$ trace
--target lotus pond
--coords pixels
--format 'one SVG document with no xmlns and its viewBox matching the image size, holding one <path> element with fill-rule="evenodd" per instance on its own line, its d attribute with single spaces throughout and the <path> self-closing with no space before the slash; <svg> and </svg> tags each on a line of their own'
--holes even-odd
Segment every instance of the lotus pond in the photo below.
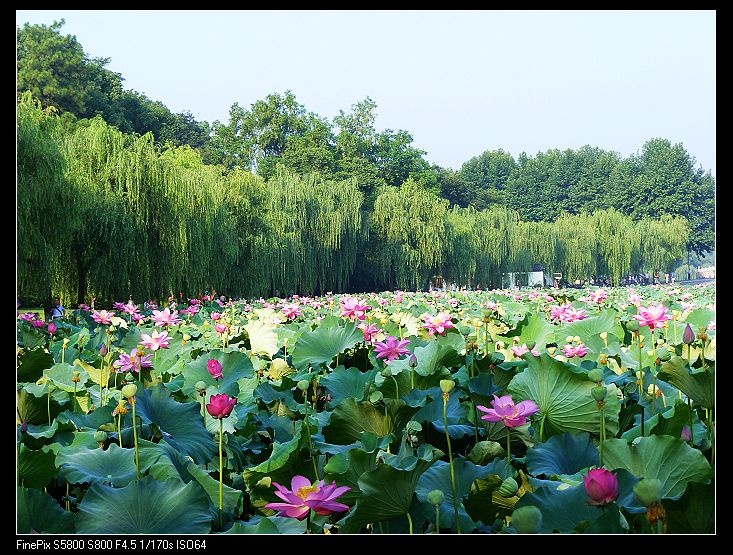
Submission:
<svg viewBox="0 0 733 555">
<path fill-rule="evenodd" d="M 407 292 L 222 302 L 205 296 L 171 308 L 130 302 L 99 310 L 83 305 L 49 324 L 19 309 L 17 323 L 17 532 L 101 534 L 226 534 L 673 533 L 715 532 L 715 286 L 670 286 L 630 288 Z"/>
</svg>

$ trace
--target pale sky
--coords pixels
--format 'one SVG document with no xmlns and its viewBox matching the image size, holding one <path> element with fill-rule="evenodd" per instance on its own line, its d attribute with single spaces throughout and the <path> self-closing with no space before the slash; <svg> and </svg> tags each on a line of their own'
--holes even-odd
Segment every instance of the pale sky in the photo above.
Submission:
<svg viewBox="0 0 733 555">
<path fill-rule="evenodd" d="M 485 150 L 504 149 L 516 157 L 523 151 L 530 155 L 553 148 L 574 150 L 588 143 L 627 156 L 640 150 L 646 141 L 657 136 L 681 143 L 703 168 L 715 174 L 716 56 L 716 12 L 711 11 L 182 11 L 17 10 L 15 23 L 50 23 L 64 18 L 62 33 L 75 35 L 89 56 L 111 58 L 108 68 L 123 75 L 123 86 L 163 102 L 174 112 L 189 110 L 198 120 L 227 121 L 229 108 L 235 101 L 245 108 L 269 94 L 291 90 L 306 109 L 329 119 L 369 95 L 377 104 L 376 129 L 405 129 L 413 135 L 415 146 L 427 151 L 427 161 L 455 169 Z"/>
</svg>

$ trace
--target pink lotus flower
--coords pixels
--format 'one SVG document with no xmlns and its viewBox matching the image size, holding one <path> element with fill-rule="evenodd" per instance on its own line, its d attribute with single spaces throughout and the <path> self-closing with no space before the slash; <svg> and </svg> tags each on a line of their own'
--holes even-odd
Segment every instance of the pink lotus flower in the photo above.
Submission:
<svg viewBox="0 0 733 555">
<path fill-rule="evenodd" d="M 215 331 L 220 334 L 224 334 L 227 330 L 227 328 L 225 324 L 216 324 L 214 327 Z"/>
<path fill-rule="evenodd" d="M 603 289 L 599 289 L 590 293 L 590 300 L 599 304 L 603 302 L 604 300 L 608 299 L 608 295 Z"/>
<path fill-rule="evenodd" d="M 489 310 L 493 311 L 497 310 L 498 306 L 497 302 L 489 301 L 483 306 Z"/>
<path fill-rule="evenodd" d="M 125 304 L 121 302 L 115 302 L 114 304 L 113 302 L 112 308 L 116 310 L 124 310 L 125 306 Z"/>
<path fill-rule="evenodd" d="M 41 320 L 33 320 L 31 323 L 31 325 L 35 328 L 41 328 L 45 327 L 45 322 Z"/>
<path fill-rule="evenodd" d="M 681 436 L 680 436 L 683 441 L 687 442 L 691 441 L 692 437 L 689 425 L 685 425 L 681 431 Z"/>
<path fill-rule="evenodd" d="M 163 311 L 153 310 L 151 316 L 156 326 L 171 326 L 176 325 L 180 323 L 180 319 L 178 317 L 178 313 L 175 309 L 171 312 L 170 308 L 165 308 Z"/>
<path fill-rule="evenodd" d="M 427 329 L 430 336 L 434 335 L 436 333 L 441 335 L 444 334 L 445 330 L 449 328 L 453 328 L 454 326 L 451 320 L 451 316 L 446 312 L 441 312 L 434 316 L 426 315 L 422 317 L 424 323 L 422 327 Z"/>
<path fill-rule="evenodd" d="M 201 301 L 199 299 L 193 298 L 195 299 L 189 299 L 189 304 L 193 306 L 194 305 L 199 305 Z"/>
<path fill-rule="evenodd" d="M 378 302 L 379 306 L 383 307 L 389 304 L 389 300 L 385 298 L 379 298 L 377 302 Z"/>
<path fill-rule="evenodd" d="M 397 290 L 395 293 L 394 299 L 395 303 L 400 303 L 404 300 L 403 299 L 404 292 Z"/>
<path fill-rule="evenodd" d="M 530 300 L 534 300 L 540 296 L 540 294 L 534 291 L 531 291 L 528 296 Z"/>
<path fill-rule="evenodd" d="M 646 308 L 642 307 L 638 307 L 638 314 L 632 317 L 637 320 L 642 327 L 647 326 L 652 330 L 656 328 L 662 327 L 664 322 L 673 318 L 666 313 L 668 309 L 661 304 L 657 305 L 651 305 Z"/>
<path fill-rule="evenodd" d="M 303 476 L 297 475 L 292 478 L 290 490 L 275 482 L 271 483 L 278 489 L 274 494 L 285 502 L 283 503 L 267 503 L 264 508 L 278 511 L 278 516 L 293 518 L 304 520 L 312 509 L 319 515 L 326 516 L 331 514 L 348 510 L 348 506 L 335 501 L 338 497 L 351 490 L 348 486 L 337 487 L 335 481 L 326 487 L 323 480 L 311 485 L 310 480 Z"/>
<path fill-rule="evenodd" d="M 210 374 L 213 378 L 217 380 L 219 379 L 223 379 L 223 375 L 221 371 L 222 367 L 221 363 L 215 359 L 210 359 L 207 363 L 207 369 Z"/>
<path fill-rule="evenodd" d="M 553 302 L 555 300 L 552 296 L 548 295 L 547 294 L 544 298 L 545 301 L 548 302 Z"/>
<path fill-rule="evenodd" d="M 22 315 L 21 315 L 20 319 L 25 321 L 32 322 L 36 317 L 35 313 L 31 312 L 27 312 Z"/>
<path fill-rule="evenodd" d="M 113 366 L 117 368 L 117 372 L 125 372 L 129 371 L 138 372 L 143 368 L 148 367 L 152 367 L 153 365 L 150 359 L 153 355 L 144 355 L 144 352 L 136 348 L 134 348 L 129 355 L 125 353 L 121 353 L 119 359 L 113 363 Z"/>
<path fill-rule="evenodd" d="M 296 304 L 288 304 L 283 306 L 282 311 L 285 316 L 291 320 L 296 318 L 301 315 L 301 307 Z"/>
<path fill-rule="evenodd" d="M 237 402 L 237 399 L 224 394 L 220 394 L 216 395 L 212 395 L 209 402 L 206 406 L 207 411 L 213 418 L 220 419 L 228 417 L 231 413 Z"/>
<path fill-rule="evenodd" d="M 570 306 L 565 312 L 563 316 L 562 321 L 569 323 L 584 319 L 588 317 L 588 316 L 583 309 L 577 310 Z"/>
<path fill-rule="evenodd" d="M 48 326 L 47 330 L 49 334 L 54 334 L 57 330 L 57 329 L 56 325 L 52 322 L 48 324 Z"/>
<path fill-rule="evenodd" d="M 138 325 L 146 320 L 146 317 L 138 313 L 134 313 L 136 314 L 132 314 L 132 320 Z"/>
<path fill-rule="evenodd" d="M 513 353 L 516 357 L 520 357 L 524 354 L 530 351 L 526 344 L 519 346 L 513 346 L 511 349 Z M 539 352 L 533 349 L 530 353 L 535 356 L 539 356 L 540 354 Z"/>
<path fill-rule="evenodd" d="M 581 357 L 585 356 L 589 351 L 587 347 L 581 343 L 574 347 L 572 344 L 566 344 L 562 349 L 564 355 L 568 358 L 572 358 L 576 356 Z"/>
<path fill-rule="evenodd" d="M 122 309 L 121 310 L 126 313 L 131 315 L 139 312 L 139 308 L 137 304 L 136 306 L 131 300 L 127 304 L 123 305 Z"/>
<path fill-rule="evenodd" d="M 616 500 L 618 496 L 618 480 L 615 474 L 603 468 L 589 470 L 587 475 L 583 477 L 584 487 L 590 499 L 585 501 L 589 504 L 596 506 L 604 506 Z"/>
<path fill-rule="evenodd" d="M 141 344 L 147 349 L 154 351 L 156 351 L 160 348 L 169 348 L 170 340 L 166 331 L 159 333 L 155 329 L 151 335 L 145 334 L 141 334 Z"/>
<path fill-rule="evenodd" d="M 640 306 L 642 300 L 640 296 L 636 293 L 632 291 L 632 292 L 629 293 L 629 303 L 635 306 Z"/>
<path fill-rule="evenodd" d="M 210 316 L 212 320 L 217 321 L 222 317 L 222 314 L 218 312 L 212 312 Z"/>
<path fill-rule="evenodd" d="M 112 323 L 112 317 L 115 315 L 114 312 L 109 312 L 105 310 L 98 311 L 94 310 L 92 313 L 92 317 L 95 322 L 99 324 L 107 325 Z"/>
<path fill-rule="evenodd" d="M 365 312 L 371 308 L 369 305 L 361 305 L 357 299 L 352 297 L 347 297 L 340 300 L 341 317 L 347 317 L 351 319 L 356 318 L 360 320 L 365 320 Z"/>
<path fill-rule="evenodd" d="M 376 358 L 386 358 L 388 362 L 410 352 L 408 349 L 404 348 L 411 341 L 406 339 L 399 341 L 394 336 L 390 336 L 383 342 L 377 342 L 375 345 L 375 352 L 377 352 Z"/>
<path fill-rule="evenodd" d="M 527 421 L 527 417 L 537 413 L 540 409 L 534 401 L 530 400 L 522 401 L 515 405 L 510 394 L 500 397 L 494 395 L 494 400 L 490 402 L 494 408 L 488 408 L 484 406 L 477 406 L 478 410 L 488 413 L 480 418 L 492 422 L 498 422 L 503 421 L 504 425 L 511 428 L 524 425 Z"/>
<path fill-rule="evenodd" d="M 89 306 L 83 303 L 78 305 L 78 309 L 88 312 L 91 310 Z"/>
<path fill-rule="evenodd" d="M 375 340 L 376 335 L 382 332 L 382 330 L 378 329 L 376 325 L 372 324 L 367 325 L 364 323 L 360 323 L 357 327 L 363 331 L 364 337 L 364 342 L 371 342 Z"/>
</svg>

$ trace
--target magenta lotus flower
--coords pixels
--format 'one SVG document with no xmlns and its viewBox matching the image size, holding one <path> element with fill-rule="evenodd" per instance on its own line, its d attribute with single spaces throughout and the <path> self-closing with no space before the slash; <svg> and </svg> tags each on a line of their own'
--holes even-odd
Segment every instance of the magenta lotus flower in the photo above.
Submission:
<svg viewBox="0 0 733 555">
<path fill-rule="evenodd" d="M 632 317 L 637 320 L 642 327 L 647 326 L 652 330 L 656 328 L 662 327 L 664 322 L 673 318 L 667 314 L 668 309 L 661 304 L 657 305 L 651 305 L 646 308 L 642 307 L 638 307 L 638 314 Z"/>
<path fill-rule="evenodd" d="M 224 334 L 227 330 L 227 328 L 225 324 L 215 324 L 214 328 L 216 332 L 220 334 Z"/>
<path fill-rule="evenodd" d="M 25 321 L 32 322 L 36 317 L 35 313 L 31 312 L 27 312 L 22 315 L 21 315 L 20 319 Z"/>
<path fill-rule="evenodd" d="M 220 419 L 228 417 L 231 413 L 237 402 L 237 399 L 224 394 L 220 394 L 216 395 L 212 395 L 209 402 L 206 406 L 207 411 L 213 418 Z"/>
<path fill-rule="evenodd" d="M 80 304 L 79 303 L 78 308 L 87 312 L 88 312 L 91 310 L 89 306 L 85 304 Z"/>
<path fill-rule="evenodd" d="M 129 371 L 138 372 L 143 368 L 154 366 L 151 361 L 152 355 L 144 355 L 144 352 L 136 348 L 134 348 L 129 355 L 125 353 L 121 353 L 119 359 L 113 363 L 113 367 L 117 368 L 116 372 L 125 372 Z"/>
<path fill-rule="evenodd" d="M 580 309 L 581 310 L 576 310 L 575 308 L 571 307 L 565 311 L 564 317 L 562 321 L 570 323 L 577 321 L 582 320 L 588 317 L 584 310 Z"/>
<path fill-rule="evenodd" d="M 278 516 L 293 518 L 304 520 L 312 508 L 316 514 L 323 516 L 348 510 L 348 506 L 334 501 L 352 488 L 345 486 L 337 487 L 335 481 L 324 487 L 324 480 L 319 481 L 312 485 L 306 477 L 298 475 L 292 478 L 290 490 L 275 482 L 271 483 L 278 489 L 274 494 L 285 502 L 283 503 L 267 503 L 264 508 L 278 511 Z"/>
<path fill-rule="evenodd" d="M 616 500 L 618 496 L 618 480 L 615 474 L 603 468 L 589 470 L 587 475 L 583 477 L 584 487 L 590 499 L 585 501 L 589 504 L 596 506 L 604 506 Z"/>
<path fill-rule="evenodd" d="M 360 320 L 365 320 L 365 312 L 369 310 L 371 307 L 367 305 L 361 305 L 357 299 L 352 297 L 347 297 L 340 300 L 341 316 L 351 319 L 356 318 Z"/>
<path fill-rule="evenodd" d="M 151 335 L 145 334 L 141 334 L 141 344 L 147 349 L 154 351 L 156 351 L 160 348 L 168 348 L 170 344 L 170 340 L 166 331 L 159 333 L 155 329 Z"/>
<path fill-rule="evenodd" d="M 116 310 L 124 310 L 125 306 L 125 304 L 121 302 L 115 302 L 114 304 L 113 302 L 112 308 Z"/>
<path fill-rule="evenodd" d="M 379 298 L 378 301 L 377 301 L 380 307 L 383 307 L 389 304 L 389 300 L 385 298 Z"/>
<path fill-rule="evenodd" d="M 629 293 L 629 301 L 632 305 L 636 306 L 640 306 L 642 300 L 640 296 L 636 293 L 632 291 L 632 292 Z"/>
<path fill-rule="evenodd" d="M 98 311 L 94 310 L 91 315 L 94 321 L 99 324 L 107 325 L 112 323 L 112 317 L 115 315 L 114 312 L 109 312 L 105 310 Z"/>
<path fill-rule="evenodd" d="M 494 400 L 490 402 L 494 408 L 488 408 L 484 406 L 477 406 L 478 410 L 488 413 L 480 418 L 492 422 L 503 422 L 505 426 L 510 428 L 524 425 L 527 421 L 527 417 L 537 413 L 540 409 L 534 401 L 530 400 L 522 401 L 515 405 L 510 394 L 500 397 L 494 395 Z"/>
<path fill-rule="evenodd" d="M 207 369 L 211 376 L 215 379 L 223 379 L 223 375 L 221 371 L 222 367 L 221 363 L 215 359 L 210 359 L 207 363 Z"/>
<path fill-rule="evenodd" d="M 450 315 L 446 312 L 441 312 L 434 316 L 424 315 L 422 318 L 424 322 L 423 327 L 427 329 L 430 336 L 434 335 L 436 333 L 443 335 L 446 329 L 454 327 Z"/>
<path fill-rule="evenodd" d="M 41 328 L 45 327 L 45 322 L 41 320 L 33 320 L 31 323 L 31 325 L 35 328 Z"/>
<path fill-rule="evenodd" d="M 405 346 L 410 343 L 410 340 L 405 339 L 400 341 L 393 336 L 389 336 L 384 342 L 379 342 L 375 343 L 375 352 L 377 352 L 376 358 L 388 359 L 385 361 L 388 362 L 410 352 Z"/>
<path fill-rule="evenodd" d="M 691 441 L 692 437 L 689 425 L 685 425 L 681 431 L 681 435 L 680 436 L 683 441 L 687 442 Z"/>
<path fill-rule="evenodd" d="M 48 324 L 48 326 L 47 330 L 49 334 L 54 334 L 57 330 L 57 329 L 56 325 L 52 322 Z"/>
<path fill-rule="evenodd" d="M 364 323 L 360 323 L 357 327 L 363 331 L 364 337 L 364 342 L 371 342 L 375 340 L 376 335 L 382 332 L 382 330 L 378 329 L 376 325 L 372 324 L 367 325 Z"/>
<path fill-rule="evenodd" d="M 152 319 L 157 326 L 171 326 L 176 325 L 180 323 L 180 319 L 178 317 L 178 313 L 175 309 L 171 312 L 170 308 L 166 308 L 162 311 L 154 310 L 152 312 Z"/>
<path fill-rule="evenodd" d="M 210 316 L 212 320 L 217 321 L 222 317 L 222 314 L 218 312 L 212 312 Z"/>
<path fill-rule="evenodd" d="M 138 325 L 146 320 L 146 317 L 141 314 L 137 313 L 133 313 L 135 314 L 132 314 L 132 320 Z"/>
<path fill-rule="evenodd" d="M 296 304 L 287 304 L 282 307 L 282 311 L 285 316 L 289 319 L 294 319 L 301 315 L 301 307 Z"/>
<path fill-rule="evenodd" d="M 576 356 L 581 357 L 585 356 L 589 351 L 587 347 L 581 343 L 574 347 L 572 344 L 566 344 L 562 349 L 564 355 L 568 358 L 572 358 Z"/>
</svg>

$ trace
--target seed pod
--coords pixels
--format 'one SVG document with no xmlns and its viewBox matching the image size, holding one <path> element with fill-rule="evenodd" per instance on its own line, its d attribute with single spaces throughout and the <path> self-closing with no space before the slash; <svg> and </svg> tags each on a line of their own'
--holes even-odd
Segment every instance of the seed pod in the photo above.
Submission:
<svg viewBox="0 0 733 555">
<path fill-rule="evenodd" d="M 521 534 L 530 534 L 539 532 L 542 524 L 542 513 L 535 505 L 527 505 L 514 510 L 511 516 L 511 525 Z"/>
<path fill-rule="evenodd" d="M 631 319 L 633 320 L 628 321 L 626 325 L 626 329 L 632 332 L 638 332 L 639 330 L 639 322 L 635 319 Z"/>
<path fill-rule="evenodd" d="M 599 368 L 592 368 L 588 373 L 588 380 L 592 382 L 601 382 L 603 378 L 602 377 L 602 370 Z"/>
<path fill-rule="evenodd" d="M 448 394 L 455 386 L 455 382 L 452 380 L 440 380 L 440 386 L 441 390 L 444 394 Z"/>
<path fill-rule="evenodd" d="M 604 386 L 597 386 L 592 388 L 591 392 L 593 397 L 596 401 L 602 401 L 606 398 L 607 392 L 607 388 Z"/>
<path fill-rule="evenodd" d="M 427 499 L 430 504 L 434 506 L 439 506 L 443 501 L 445 496 L 443 492 L 439 490 L 432 490 L 427 494 Z"/>
<path fill-rule="evenodd" d="M 306 380 L 301 380 L 297 382 L 297 388 L 304 392 L 308 390 L 309 386 L 309 382 Z"/>
<path fill-rule="evenodd" d="M 518 484 L 514 478 L 508 476 L 502 483 L 498 491 L 501 496 L 507 498 L 511 497 L 515 495 L 519 488 Z"/>
<path fill-rule="evenodd" d="M 633 491 L 636 498 L 646 507 L 658 502 L 661 500 L 662 492 L 662 484 L 658 479 L 652 478 L 644 478 L 633 487 Z"/>
<path fill-rule="evenodd" d="M 137 391 L 137 386 L 133 383 L 131 383 L 126 385 L 122 388 L 121 393 L 122 397 L 129 399 L 135 396 Z"/>
</svg>

